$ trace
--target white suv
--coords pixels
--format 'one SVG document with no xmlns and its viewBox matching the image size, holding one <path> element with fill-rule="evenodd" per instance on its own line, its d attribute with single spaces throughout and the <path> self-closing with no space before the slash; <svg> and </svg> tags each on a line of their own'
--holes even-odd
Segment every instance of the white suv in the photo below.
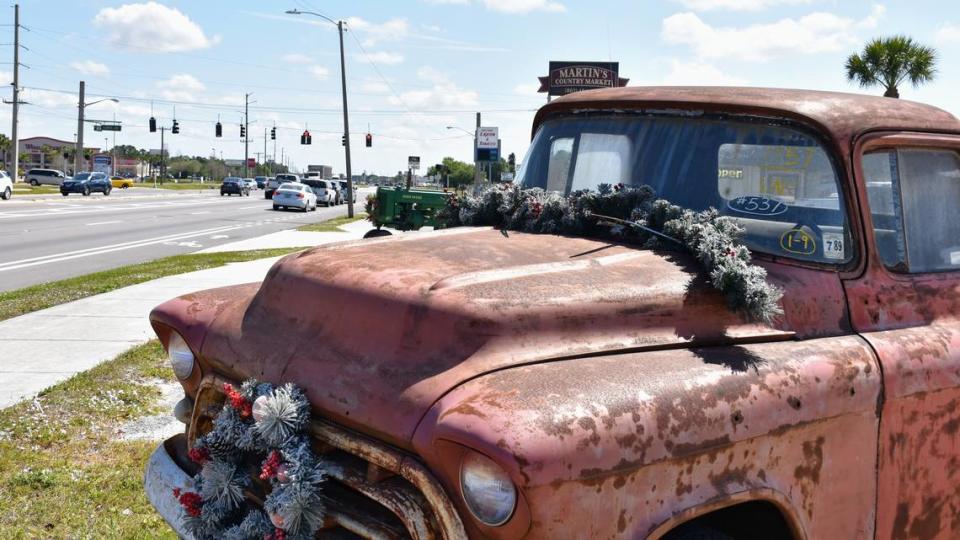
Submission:
<svg viewBox="0 0 960 540">
<path fill-rule="evenodd" d="M 12 190 L 13 184 L 11 179 L 7 172 L 0 170 L 0 199 L 7 200 L 12 197 Z"/>
</svg>

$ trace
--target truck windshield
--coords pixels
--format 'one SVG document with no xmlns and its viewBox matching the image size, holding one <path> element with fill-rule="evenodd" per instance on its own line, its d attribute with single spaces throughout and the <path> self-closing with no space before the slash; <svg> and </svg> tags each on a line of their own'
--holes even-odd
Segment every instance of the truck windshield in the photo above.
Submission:
<svg viewBox="0 0 960 540">
<path fill-rule="evenodd" d="M 726 119 L 621 115 L 559 118 L 545 122 L 537 133 L 516 180 L 525 188 L 536 187 L 565 194 L 586 189 L 602 191 L 617 184 L 628 186 L 650 185 L 660 197 L 678 205 L 698 211 L 713 207 L 722 214 L 736 218 L 745 228 L 744 242 L 751 250 L 820 263 L 843 263 L 852 258 L 849 230 L 833 161 L 817 139 L 801 131 L 782 126 Z"/>
</svg>

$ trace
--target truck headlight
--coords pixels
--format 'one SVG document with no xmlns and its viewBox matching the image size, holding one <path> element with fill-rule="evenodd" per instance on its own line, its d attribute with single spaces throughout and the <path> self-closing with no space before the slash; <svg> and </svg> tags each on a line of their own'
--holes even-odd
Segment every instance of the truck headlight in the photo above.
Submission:
<svg viewBox="0 0 960 540">
<path fill-rule="evenodd" d="M 184 340 L 177 332 L 171 332 L 171 337 L 167 347 L 168 357 L 172 368 L 178 379 L 183 380 L 189 378 L 194 368 L 195 360 L 193 353 Z"/>
<path fill-rule="evenodd" d="M 468 452 L 462 460 L 460 472 L 461 494 L 470 512 L 481 522 L 490 526 L 498 526 L 507 522 L 512 515 L 516 505 L 517 498 L 515 486 L 505 471 L 492 460 L 480 454 L 473 452 Z"/>
</svg>

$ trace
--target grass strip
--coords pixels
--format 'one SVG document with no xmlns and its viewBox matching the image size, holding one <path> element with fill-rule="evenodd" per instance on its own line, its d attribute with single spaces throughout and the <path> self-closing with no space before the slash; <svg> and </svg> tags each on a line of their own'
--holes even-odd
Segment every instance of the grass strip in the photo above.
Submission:
<svg viewBox="0 0 960 540">
<path fill-rule="evenodd" d="M 0 538 L 177 538 L 147 500 L 142 483 L 144 467 L 149 456 L 160 441 L 121 441 L 115 434 L 122 423 L 147 415 L 169 413 L 160 410 L 157 378 L 171 383 L 176 380 L 166 362 L 164 351 L 157 341 L 152 341 L 43 391 L 36 399 L 22 402 L 0 411 L 0 525 Z"/>
<path fill-rule="evenodd" d="M 327 220 L 320 222 L 301 226 L 296 230 L 311 232 L 348 232 L 340 228 L 344 225 L 367 218 L 365 211 L 357 214 L 352 218 L 344 216 Z"/>
<path fill-rule="evenodd" d="M 264 258 L 280 256 L 307 248 L 279 248 L 247 251 L 179 255 L 47 283 L 32 286 L 7 292 L 0 292 L 0 321 L 53 306 L 166 276 L 222 266 L 229 263 L 247 261 Z"/>
<path fill-rule="evenodd" d="M 61 192 L 59 186 L 47 185 L 42 185 L 34 186 L 24 183 L 17 183 L 13 185 L 13 195 L 17 196 L 41 194 L 57 194 Z"/>
<path fill-rule="evenodd" d="M 169 183 L 157 184 L 155 187 L 160 189 L 175 190 L 198 190 L 217 189 L 220 187 L 220 183 L 214 182 L 208 182 L 206 183 Z M 150 181 L 143 183 L 134 185 L 141 187 L 154 187 Z"/>
</svg>

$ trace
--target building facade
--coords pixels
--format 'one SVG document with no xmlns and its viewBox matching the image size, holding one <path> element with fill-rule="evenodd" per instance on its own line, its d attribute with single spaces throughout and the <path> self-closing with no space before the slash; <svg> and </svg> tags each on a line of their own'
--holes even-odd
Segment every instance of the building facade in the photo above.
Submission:
<svg viewBox="0 0 960 540">
<path fill-rule="evenodd" d="M 74 165 L 73 154 L 76 147 L 76 142 L 39 136 L 21 139 L 18 146 L 21 155 L 25 154 L 27 159 L 20 162 L 20 168 L 24 171 L 34 168 L 44 168 L 60 170 L 72 175 L 74 171 Z M 84 155 L 81 159 L 81 170 L 86 171 L 92 170 L 92 157 L 101 150 L 96 147 L 84 147 Z"/>
</svg>

